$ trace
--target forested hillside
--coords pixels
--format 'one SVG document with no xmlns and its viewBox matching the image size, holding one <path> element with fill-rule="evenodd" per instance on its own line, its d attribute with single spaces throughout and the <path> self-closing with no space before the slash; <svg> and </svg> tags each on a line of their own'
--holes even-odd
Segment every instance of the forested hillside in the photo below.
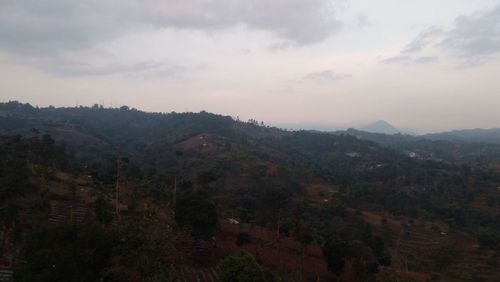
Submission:
<svg viewBox="0 0 500 282">
<path fill-rule="evenodd" d="M 232 281 L 231 274 L 248 268 L 253 281 L 329 281 L 338 278 L 351 281 L 498 281 L 500 252 L 500 145 L 451 141 L 435 141 L 402 135 L 383 135 L 350 130 L 333 134 L 303 131 L 287 131 L 267 126 L 254 120 L 244 122 L 231 117 L 206 113 L 148 113 L 126 107 L 105 109 L 101 106 L 65 108 L 38 108 L 15 102 L 0 104 L 0 185 L 2 217 L 2 264 L 16 281 L 174 281 Z"/>
</svg>

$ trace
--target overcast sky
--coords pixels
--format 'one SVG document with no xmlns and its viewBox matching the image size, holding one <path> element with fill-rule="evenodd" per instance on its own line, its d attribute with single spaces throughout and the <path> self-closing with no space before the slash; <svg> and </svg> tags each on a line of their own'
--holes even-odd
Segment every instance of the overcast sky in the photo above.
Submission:
<svg viewBox="0 0 500 282">
<path fill-rule="evenodd" d="M 500 127 L 500 0 L 494 0 L 170 0 L 0 0 L 0 101 L 16 100 L 42 106 L 67 106 L 101 104 L 108 106 L 127 105 L 148 111 L 207 111 L 265 121 L 270 124 L 354 124 L 384 119 L 401 128 L 409 128 L 423 132 L 444 130 L 456 128 Z"/>
</svg>

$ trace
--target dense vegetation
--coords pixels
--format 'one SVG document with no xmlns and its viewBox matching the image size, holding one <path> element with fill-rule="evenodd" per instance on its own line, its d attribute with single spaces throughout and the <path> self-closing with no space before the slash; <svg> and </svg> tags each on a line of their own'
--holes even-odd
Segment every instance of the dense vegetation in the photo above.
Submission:
<svg viewBox="0 0 500 282">
<path fill-rule="evenodd" d="M 278 238 L 292 238 L 304 247 L 319 246 L 323 251 L 323 258 L 331 273 L 345 280 L 364 281 L 400 279 L 377 274 L 380 270 L 402 267 L 396 237 L 414 234 L 419 222 L 432 222 L 431 230 L 438 237 L 451 232 L 478 240 L 479 249 L 484 249 L 493 268 L 498 261 L 500 248 L 500 145 L 454 141 L 433 141 L 401 135 L 378 135 L 351 130 L 334 134 L 304 131 L 292 132 L 266 126 L 253 120 L 246 122 L 208 113 L 147 113 L 125 107 L 109 109 L 100 106 L 68 108 L 37 108 L 11 101 L 0 105 L 0 200 L 3 246 L 3 259 L 15 263 L 15 279 L 21 281 L 139 281 L 159 281 L 178 274 L 172 267 L 178 265 L 217 265 L 222 281 L 292 280 L 290 274 L 268 266 L 256 254 L 238 253 L 223 259 L 227 251 L 218 244 L 218 235 L 227 219 L 272 230 Z M 431 275 L 436 279 L 447 277 L 446 270 L 459 262 L 461 251 L 444 244 L 434 249 L 417 251 L 406 268 Z M 86 216 L 81 222 L 71 216 L 65 221 L 55 223 L 48 220 L 66 204 L 71 215 L 81 204 Z M 237 246 L 251 245 L 254 238 L 247 233 L 239 233 Z M 365 213 L 381 215 L 379 222 L 369 222 Z M 404 223 L 401 231 L 395 227 L 394 218 Z M 182 253 L 185 248 L 192 250 L 188 257 Z"/>
</svg>

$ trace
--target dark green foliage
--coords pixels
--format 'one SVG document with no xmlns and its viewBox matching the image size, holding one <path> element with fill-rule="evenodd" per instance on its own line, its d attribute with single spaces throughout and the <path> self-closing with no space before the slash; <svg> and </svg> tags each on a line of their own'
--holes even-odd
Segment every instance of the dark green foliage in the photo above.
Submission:
<svg viewBox="0 0 500 282">
<path fill-rule="evenodd" d="M 220 278 L 222 282 L 264 282 L 264 276 L 263 272 L 261 268 L 254 258 L 250 254 L 243 252 L 239 253 L 231 256 L 229 256 L 222 260 L 218 267 L 218 271 Z"/>
<path fill-rule="evenodd" d="M 373 236 L 370 225 L 357 217 L 348 217 L 344 219 L 340 217 L 335 217 L 322 233 L 327 239 L 323 247 L 323 253 L 330 271 L 338 275 L 343 273 L 346 263 L 351 263 L 359 281 L 368 281 L 373 279 L 373 275 L 378 271 L 378 265 L 390 265 L 391 261 L 382 239 L 377 236 Z"/>
<path fill-rule="evenodd" d="M 485 229 L 478 233 L 478 239 L 481 246 L 485 248 L 497 249 L 500 248 L 500 233 L 498 230 L 490 229 Z"/>
<path fill-rule="evenodd" d="M 27 235 L 23 248 L 23 255 L 25 263 L 19 265 L 15 272 L 15 281 L 45 281 L 49 282 L 56 281 L 76 281 L 80 282 L 87 281 L 99 281 L 103 276 L 104 270 L 109 266 L 113 247 L 116 243 L 116 237 L 112 234 L 107 232 L 97 225 L 76 226 L 76 225 L 63 224 L 59 225 L 42 226 L 35 229 Z"/>
<path fill-rule="evenodd" d="M 154 218 L 141 218 L 133 218 L 128 222 L 124 228 L 120 229 L 118 233 L 120 240 L 118 244 L 113 248 L 113 264 L 107 271 L 107 275 L 114 281 L 127 281 L 133 277 L 139 277 L 144 281 L 168 281 L 170 267 L 168 243 L 169 244 L 168 228 L 164 223 L 159 221 Z"/>
<path fill-rule="evenodd" d="M 274 188 L 269 188 L 264 191 L 263 200 L 262 198 L 263 202 L 265 208 L 270 208 L 278 210 L 286 206 L 286 204 L 290 201 L 290 197 L 288 193 L 283 189 L 272 187 Z"/>
<path fill-rule="evenodd" d="M 6 138 L 0 138 L 0 221 L 7 227 L 12 226 L 18 217 L 18 213 L 21 208 L 17 201 L 21 197 L 25 196 L 33 187 L 30 182 L 31 171 L 28 165 L 28 160 L 33 157 L 29 153 L 30 147 L 35 147 L 39 143 L 35 141 L 32 145 L 18 136 Z"/>
<path fill-rule="evenodd" d="M 374 275 L 378 270 L 379 263 L 372 249 L 366 245 L 361 241 L 356 240 L 346 241 L 336 237 L 330 237 L 325 243 L 323 247 L 323 254 L 327 263 L 329 270 L 338 276 L 342 275 L 347 263 L 351 264 L 354 272 L 354 274 L 359 281 L 370 281 L 374 279 Z"/>
<path fill-rule="evenodd" d="M 178 198 L 175 209 L 175 218 L 180 227 L 189 227 L 193 237 L 205 239 L 211 238 L 214 234 L 217 226 L 217 215 L 216 206 L 207 193 L 202 191 L 191 191 L 184 193 Z"/>
<path fill-rule="evenodd" d="M 134 191 L 134 197 L 137 199 L 145 198 L 149 197 L 159 201 L 165 201 L 170 198 L 171 191 L 163 181 L 155 179 L 150 178 L 146 178 L 143 180 L 137 181 L 133 181 Z"/>
<path fill-rule="evenodd" d="M 461 252 L 457 246 L 449 245 L 443 245 L 433 249 L 431 253 L 430 258 L 432 264 L 433 270 L 438 272 L 446 270 L 449 267 L 455 262 L 460 259 Z"/>
<path fill-rule="evenodd" d="M 90 174 L 100 197 L 94 207 L 98 222 L 107 223 L 110 219 L 110 209 L 106 199 L 113 193 L 119 163 L 120 183 L 124 188 L 123 203 L 128 205 L 130 214 L 142 210 L 143 201 L 152 206 L 134 220 L 153 220 L 156 209 L 162 209 L 174 201 L 173 187 L 177 187 L 175 219 L 179 226 L 191 229 L 196 238 L 209 238 L 213 236 L 217 223 L 217 213 L 274 229 L 279 228 L 280 234 L 293 237 L 304 245 L 313 242 L 324 245 L 325 256 L 333 273 L 342 273 L 346 264 L 355 268 L 360 280 L 370 281 L 378 264 L 391 265 L 386 245 L 395 245 L 396 238 L 386 221 L 380 230 L 372 230 L 369 224 L 360 220 L 366 210 L 418 218 L 423 216 L 447 222 L 454 229 L 468 231 L 476 235 L 483 249 L 496 249 L 499 244 L 500 215 L 492 211 L 497 207 L 498 197 L 500 150 L 498 145 L 425 140 L 401 135 L 392 136 L 372 135 L 350 130 L 339 134 L 301 131 L 289 132 L 257 125 L 255 120 L 245 123 L 223 116 L 206 113 L 145 113 L 125 106 L 118 109 L 106 109 L 101 106 L 70 108 L 36 108 L 18 103 L 0 104 L 0 134 L 21 134 L 25 137 L 0 137 L 0 216 L 4 227 L 16 226 L 24 228 L 18 214 L 28 214 L 23 200 L 40 197 L 40 190 L 48 190 L 58 171 Z M 120 244 L 114 248 L 112 265 L 102 277 L 124 280 L 130 277 L 164 278 L 168 263 L 162 255 L 167 231 L 151 227 L 158 223 L 134 226 L 134 222 L 127 222 L 122 230 Z M 308 202 L 309 184 L 318 182 L 334 188 L 335 193 L 320 192 L 329 202 Z M 453 264 L 453 250 L 436 250 L 433 263 L 436 270 Z M 237 243 L 245 244 L 248 238 L 241 233 Z M 199 140 L 211 145 L 201 148 Z M 417 157 L 409 157 L 409 152 L 415 152 Z M 351 210 L 357 210 L 356 217 L 350 214 Z M 485 202 L 488 207 L 476 207 Z"/>
<path fill-rule="evenodd" d="M 212 170 L 205 170 L 198 173 L 197 182 L 198 186 L 201 187 L 205 188 L 209 188 L 210 184 L 214 182 L 219 178 L 216 171 Z"/>
<path fill-rule="evenodd" d="M 383 276 L 377 279 L 377 282 L 417 282 L 419 281 L 414 278 L 410 277 L 390 277 L 386 275 Z"/>
<path fill-rule="evenodd" d="M 9 228 L 15 225 L 15 221 L 16 222 L 18 218 L 19 212 L 21 208 L 20 204 L 17 201 L 13 200 L 8 200 L 6 201 L 2 201 L 2 203 L 0 207 L 0 212 L 1 214 L 0 218 L 3 223 L 5 227 Z"/>
<path fill-rule="evenodd" d="M 355 277 L 360 281 L 370 281 L 374 280 L 374 275 L 378 270 L 378 266 L 379 264 L 375 255 L 372 249 L 360 241 L 353 240 L 348 243 L 347 248 L 347 256 L 348 260 L 352 263 L 353 268 Z"/>
<path fill-rule="evenodd" d="M 30 187 L 29 178 L 30 174 L 26 158 L 22 156 L 10 156 L 3 160 L 2 164 L 0 184 L 0 199 L 6 200 L 15 197 L 24 195 Z"/>
<path fill-rule="evenodd" d="M 111 206 L 106 198 L 105 199 L 102 195 L 97 198 L 97 199 L 94 204 L 94 210 L 98 221 L 102 223 L 107 224 L 111 222 L 112 218 L 111 210 Z"/>
<path fill-rule="evenodd" d="M 336 237 L 330 237 L 325 243 L 323 247 L 323 254 L 328 266 L 329 270 L 337 275 L 343 274 L 344 267 L 346 262 L 347 250 L 347 245 L 345 241 L 340 239 Z"/>
</svg>

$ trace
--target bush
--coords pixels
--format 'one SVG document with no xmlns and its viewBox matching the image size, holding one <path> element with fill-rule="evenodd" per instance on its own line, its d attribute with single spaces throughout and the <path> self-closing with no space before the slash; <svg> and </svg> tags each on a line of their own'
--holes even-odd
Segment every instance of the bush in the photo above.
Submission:
<svg viewBox="0 0 500 282">
<path fill-rule="evenodd" d="M 264 275 L 262 269 L 256 261 L 254 257 L 249 254 L 244 252 L 240 252 L 240 253 L 227 257 L 219 263 L 218 272 L 222 282 L 264 282 Z"/>
</svg>

